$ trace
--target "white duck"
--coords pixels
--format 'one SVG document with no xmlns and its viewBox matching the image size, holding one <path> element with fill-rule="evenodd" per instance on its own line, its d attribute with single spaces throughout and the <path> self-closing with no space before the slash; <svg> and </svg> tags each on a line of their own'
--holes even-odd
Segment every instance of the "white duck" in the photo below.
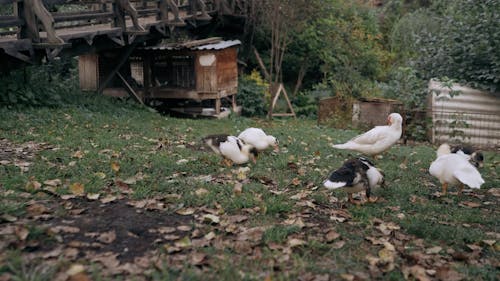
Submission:
<svg viewBox="0 0 500 281">
<path fill-rule="evenodd" d="M 437 151 L 437 159 L 430 164 L 429 173 L 437 178 L 442 185 L 442 195 L 446 194 L 448 185 L 459 185 L 459 195 L 462 191 L 465 184 L 471 188 L 479 188 L 485 182 L 476 168 L 469 162 L 470 158 L 460 150 L 456 153 L 451 153 L 451 149 L 449 145 L 445 143 L 440 146 Z"/>
<path fill-rule="evenodd" d="M 225 164 L 229 166 L 233 163 L 238 164 L 244 164 L 250 160 L 254 163 L 256 163 L 256 158 L 258 153 L 256 149 L 252 145 L 246 144 L 238 138 L 234 136 L 227 135 L 221 134 L 223 135 L 211 135 L 203 138 L 204 143 L 208 145 L 214 152 L 220 155 L 224 158 Z"/>
<path fill-rule="evenodd" d="M 400 139 L 402 132 L 402 122 L 403 120 L 400 114 L 396 113 L 391 113 L 388 117 L 388 125 L 384 126 L 377 126 L 366 132 L 365 133 L 355 137 L 344 144 L 333 145 L 334 148 L 353 150 L 371 156 L 379 154 L 385 151 L 395 144 Z"/>
<path fill-rule="evenodd" d="M 322 183 L 328 189 L 332 190 L 340 188 L 344 189 L 348 194 L 348 199 L 350 203 L 355 203 L 352 197 L 352 194 L 357 192 L 364 191 L 369 202 L 373 202 L 377 201 L 378 197 L 371 197 L 371 190 L 380 185 L 384 185 L 384 176 L 369 160 L 363 157 L 348 159 L 340 168 L 332 172 L 327 180 Z"/>
<path fill-rule="evenodd" d="M 248 128 L 241 132 L 238 137 L 246 143 L 254 146 L 258 151 L 262 151 L 266 149 L 270 146 L 272 146 L 275 152 L 279 151 L 278 141 L 275 137 L 271 135 L 267 135 L 261 128 L 255 128 L 251 127 L 253 128 Z"/>
</svg>

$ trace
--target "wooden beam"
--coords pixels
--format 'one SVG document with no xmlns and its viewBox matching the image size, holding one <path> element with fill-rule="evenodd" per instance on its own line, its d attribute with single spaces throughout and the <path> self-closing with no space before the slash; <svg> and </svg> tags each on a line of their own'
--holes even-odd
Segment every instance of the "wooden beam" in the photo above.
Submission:
<svg viewBox="0 0 500 281">
<path fill-rule="evenodd" d="M 128 59 L 130 55 L 138 44 L 139 43 L 135 42 L 130 45 L 126 47 L 125 46 L 125 51 L 122 55 L 115 67 L 109 74 L 105 79 L 101 85 L 99 85 L 98 94 L 102 94 L 103 91 L 111 81 L 113 77 L 117 74 L 119 70 Z"/>
<path fill-rule="evenodd" d="M 137 101 L 144 105 L 144 103 L 142 99 L 134 90 L 131 86 L 126 80 L 120 73 L 119 70 L 116 74 L 122 81 L 125 86 L 125 88 L 129 93 L 130 94 L 134 97 L 135 97 Z"/>
</svg>

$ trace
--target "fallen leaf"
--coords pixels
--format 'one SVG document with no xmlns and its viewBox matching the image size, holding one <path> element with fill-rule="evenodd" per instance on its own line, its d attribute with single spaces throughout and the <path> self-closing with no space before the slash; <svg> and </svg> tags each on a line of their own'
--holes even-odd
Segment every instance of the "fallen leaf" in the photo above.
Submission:
<svg viewBox="0 0 500 281">
<path fill-rule="evenodd" d="M 112 202 L 118 199 L 116 198 L 118 197 L 111 195 L 107 195 L 107 196 L 101 199 L 100 202 L 104 204 Z"/>
<path fill-rule="evenodd" d="M 489 188 L 487 192 L 496 197 L 500 197 L 500 188 Z"/>
<path fill-rule="evenodd" d="M 474 202 L 468 201 L 463 201 L 459 203 L 460 206 L 472 208 L 476 208 L 481 206 L 481 203 Z"/>
<path fill-rule="evenodd" d="M 436 270 L 436 276 L 439 280 L 446 281 L 459 281 L 464 279 L 464 276 L 462 275 L 458 272 L 448 267 L 441 267 Z"/>
<path fill-rule="evenodd" d="M 193 253 L 190 260 L 191 261 L 191 265 L 199 265 L 204 263 L 207 256 L 206 254 L 202 253 Z"/>
<path fill-rule="evenodd" d="M 410 267 L 403 266 L 402 270 L 405 280 L 411 280 L 410 276 L 414 277 L 416 280 L 421 281 L 429 281 L 431 280 L 428 276 L 426 272 L 425 268 L 419 265 L 415 265 Z"/>
<path fill-rule="evenodd" d="M 116 237 L 116 233 L 113 229 L 112 231 L 105 232 L 100 234 L 97 238 L 98 241 L 107 244 L 109 244 L 115 241 Z"/>
<path fill-rule="evenodd" d="M 49 210 L 45 205 L 37 203 L 33 204 L 32 204 L 27 207 L 26 210 L 31 216 L 37 216 L 49 212 Z"/>
<path fill-rule="evenodd" d="M 40 189 L 41 188 L 41 184 L 37 181 L 33 179 L 29 181 L 28 181 L 25 186 L 25 190 L 29 192 L 32 192 Z"/>
<path fill-rule="evenodd" d="M 84 271 L 85 269 L 85 267 L 83 265 L 79 264 L 72 264 L 68 270 L 67 269 L 66 274 L 71 275 L 69 276 L 75 275 Z"/>
<path fill-rule="evenodd" d="M 203 220 L 203 221 L 211 223 L 217 224 L 221 221 L 220 220 L 219 216 L 218 216 L 211 214 L 206 214 L 202 216 Z"/>
<path fill-rule="evenodd" d="M 325 238 L 327 242 L 331 242 L 338 238 L 339 236 L 340 238 L 340 234 L 333 230 L 330 230 L 325 236 Z"/>
<path fill-rule="evenodd" d="M 43 182 L 46 185 L 56 187 L 61 185 L 62 183 L 63 182 L 59 179 L 53 179 L 51 180 L 47 180 Z"/>
<path fill-rule="evenodd" d="M 14 230 L 15 235 L 20 239 L 18 240 L 25 241 L 29 234 L 29 230 L 25 227 L 21 226 L 16 226 Z"/>
<path fill-rule="evenodd" d="M 210 192 L 206 189 L 204 188 L 200 188 L 195 191 L 195 195 L 200 196 L 200 197 L 205 195 L 209 193 Z"/>
<path fill-rule="evenodd" d="M 80 183 L 72 183 L 69 188 L 71 193 L 74 195 L 79 196 L 83 195 L 84 193 L 84 185 Z"/>
<path fill-rule="evenodd" d="M 436 246 L 434 247 L 433 247 L 426 249 L 425 253 L 428 254 L 438 254 L 440 251 L 441 253 L 442 247 Z"/>
<path fill-rule="evenodd" d="M 77 151 L 75 153 L 74 152 L 72 156 L 73 158 L 77 158 L 79 159 L 83 158 L 84 154 L 82 151 L 79 150 Z"/>
<path fill-rule="evenodd" d="M 242 193 L 243 185 L 242 183 L 238 182 L 234 185 L 233 192 L 236 195 L 240 195 Z"/>
<path fill-rule="evenodd" d="M 86 197 L 90 200 L 98 200 L 100 196 L 100 194 L 98 193 L 88 193 Z"/>
<path fill-rule="evenodd" d="M 120 164 L 116 162 L 111 162 L 111 169 L 116 173 L 118 173 L 120 169 Z"/>
<path fill-rule="evenodd" d="M 194 214 L 195 210 L 194 208 L 183 208 L 176 211 L 176 213 L 180 215 L 190 215 Z"/>
<path fill-rule="evenodd" d="M 174 245 L 177 247 L 182 248 L 186 248 L 191 246 L 192 244 L 190 238 L 187 236 L 185 236 L 185 237 L 179 240 L 174 242 Z"/>
<path fill-rule="evenodd" d="M 293 238 L 292 238 L 288 240 L 288 245 L 293 248 L 294 247 L 300 246 L 301 245 L 305 245 L 306 243 L 307 242 L 301 239 Z"/>
</svg>

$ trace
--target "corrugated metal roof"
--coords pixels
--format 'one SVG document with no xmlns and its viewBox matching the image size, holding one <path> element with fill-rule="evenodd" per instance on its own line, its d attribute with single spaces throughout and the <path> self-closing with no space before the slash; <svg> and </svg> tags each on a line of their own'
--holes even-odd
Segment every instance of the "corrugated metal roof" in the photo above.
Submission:
<svg viewBox="0 0 500 281">
<path fill-rule="evenodd" d="M 228 40 L 226 41 L 220 41 L 220 42 L 201 45 L 189 47 L 187 47 L 177 44 L 168 43 L 166 44 L 162 44 L 154 46 L 150 46 L 142 48 L 140 49 L 149 50 L 180 50 L 184 49 L 193 50 L 219 50 L 242 44 L 241 43 L 241 41 L 237 40 Z"/>
</svg>

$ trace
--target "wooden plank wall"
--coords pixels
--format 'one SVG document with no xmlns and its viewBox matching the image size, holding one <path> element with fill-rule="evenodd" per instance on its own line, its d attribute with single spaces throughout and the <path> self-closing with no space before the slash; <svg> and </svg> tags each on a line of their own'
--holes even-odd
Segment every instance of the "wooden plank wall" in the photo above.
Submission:
<svg viewBox="0 0 500 281">
<path fill-rule="evenodd" d="M 98 88 L 98 55 L 94 54 L 83 55 L 79 56 L 79 81 L 81 90 L 86 91 L 96 91 Z"/>
<path fill-rule="evenodd" d="M 237 48 L 235 47 L 224 49 L 218 51 L 217 60 L 217 78 L 218 90 L 224 90 L 229 93 L 237 93 L 238 81 L 237 54 Z"/>
<path fill-rule="evenodd" d="M 200 92 L 213 92 L 218 90 L 217 83 L 217 75 L 218 53 L 216 50 L 208 50 L 206 51 L 200 51 L 196 52 L 195 70 L 196 76 L 196 90 Z"/>
</svg>

